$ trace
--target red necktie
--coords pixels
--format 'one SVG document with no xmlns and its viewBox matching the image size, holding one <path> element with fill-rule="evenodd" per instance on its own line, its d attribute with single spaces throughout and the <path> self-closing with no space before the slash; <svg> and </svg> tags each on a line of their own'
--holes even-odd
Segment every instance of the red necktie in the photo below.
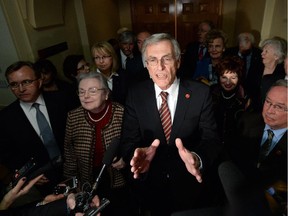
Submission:
<svg viewBox="0 0 288 216">
<path fill-rule="evenodd" d="M 204 46 L 200 46 L 200 49 L 198 55 L 198 59 L 201 60 L 202 60 L 202 59 L 204 55 Z"/>
<path fill-rule="evenodd" d="M 168 93 L 162 91 L 160 94 L 162 99 L 162 103 L 161 106 L 159 110 L 161 120 L 164 132 L 167 142 L 167 143 L 169 142 L 170 134 L 171 134 L 172 122 L 170 113 L 167 101 Z"/>
</svg>

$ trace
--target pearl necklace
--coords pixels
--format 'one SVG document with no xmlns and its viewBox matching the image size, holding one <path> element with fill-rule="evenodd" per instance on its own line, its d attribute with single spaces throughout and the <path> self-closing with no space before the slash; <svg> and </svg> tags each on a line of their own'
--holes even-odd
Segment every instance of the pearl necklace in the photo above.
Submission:
<svg viewBox="0 0 288 216">
<path fill-rule="evenodd" d="M 227 97 L 224 95 L 222 91 L 221 90 L 222 97 L 225 99 L 230 99 L 235 96 L 236 93 L 233 93 L 231 96 Z"/>
<path fill-rule="evenodd" d="M 104 118 L 107 113 L 109 109 L 109 105 L 108 105 L 105 112 L 102 117 L 96 120 L 92 118 L 88 110 L 88 115 L 91 121 L 95 122 L 99 122 L 100 121 Z"/>
</svg>

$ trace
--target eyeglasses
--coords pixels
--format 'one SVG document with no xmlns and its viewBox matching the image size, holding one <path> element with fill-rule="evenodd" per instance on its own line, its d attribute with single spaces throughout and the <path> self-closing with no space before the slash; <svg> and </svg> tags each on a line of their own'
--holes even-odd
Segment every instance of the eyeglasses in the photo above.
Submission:
<svg viewBox="0 0 288 216">
<path fill-rule="evenodd" d="M 85 63 L 87 64 L 84 64 L 78 68 L 76 69 L 79 70 L 83 70 L 87 68 L 89 68 L 90 64 L 89 63 Z"/>
<path fill-rule="evenodd" d="M 264 106 L 266 106 L 270 108 L 272 106 L 275 111 L 280 112 L 286 112 L 288 111 L 287 107 L 277 104 L 273 104 L 270 100 L 266 99 L 265 98 Z"/>
<path fill-rule="evenodd" d="M 22 89 L 24 87 L 28 87 L 35 81 L 39 79 L 30 80 L 28 79 L 26 80 L 24 80 L 18 83 L 19 82 L 13 82 L 9 83 L 9 87 L 14 90 L 18 89 L 21 84 Z"/>
<path fill-rule="evenodd" d="M 168 55 L 169 56 L 163 56 L 160 60 L 155 57 L 151 57 L 146 60 L 146 63 L 151 66 L 154 67 L 152 66 L 157 66 L 159 64 L 159 60 L 162 64 L 166 65 L 170 65 L 174 59 L 172 56 Z"/>
<path fill-rule="evenodd" d="M 97 94 L 99 91 L 104 90 L 104 88 L 99 89 L 95 87 L 91 88 L 90 88 L 87 90 L 80 89 L 78 92 L 79 97 L 82 97 L 86 95 L 86 91 L 87 92 L 89 96 L 93 96 Z"/>
<path fill-rule="evenodd" d="M 98 56 L 94 57 L 93 59 L 96 61 L 104 61 L 111 57 L 111 55 L 107 55 L 109 56 L 100 56 L 102 57 Z"/>
<path fill-rule="evenodd" d="M 89 65 L 90 67 L 89 63 L 87 63 L 83 65 L 76 69 L 79 71 L 79 70 L 83 70 L 86 69 L 87 66 L 89 69 Z"/>
</svg>

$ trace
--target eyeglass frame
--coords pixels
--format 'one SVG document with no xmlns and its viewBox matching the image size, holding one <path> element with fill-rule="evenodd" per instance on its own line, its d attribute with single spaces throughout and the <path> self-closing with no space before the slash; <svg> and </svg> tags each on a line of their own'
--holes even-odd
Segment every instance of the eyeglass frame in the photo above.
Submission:
<svg viewBox="0 0 288 216">
<path fill-rule="evenodd" d="M 109 55 L 105 55 L 103 56 L 99 56 L 93 57 L 94 62 L 95 61 L 99 61 L 97 62 L 101 61 L 105 61 L 113 56 Z"/>
<path fill-rule="evenodd" d="M 82 89 L 77 91 L 78 96 L 81 97 L 85 96 L 86 94 L 87 91 L 89 96 L 93 96 L 97 95 L 98 92 L 102 90 L 105 90 L 105 88 L 100 88 L 92 87 L 87 90 Z M 92 91 L 90 90 L 94 90 L 94 92 Z"/>
<path fill-rule="evenodd" d="M 19 89 L 19 88 L 21 84 L 22 88 L 24 87 L 28 87 L 34 83 L 32 82 L 39 80 L 39 78 L 37 78 L 33 80 L 27 79 L 20 82 L 12 82 L 8 84 L 8 88 L 9 87 L 13 90 Z"/>
<path fill-rule="evenodd" d="M 78 70 L 76 71 L 83 70 L 86 68 L 84 67 L 90 67 L 90 64 L 88 63 L 84 64 L 80 67 L 76 69 Z"/>
<path fill-rule="evenodd" d="M 154 57 L 150 57 L 144 61 L 146 62 L 146 63 L 152 67 L 154 67 L 160 64 L 159 63 L 159 62 L 163 63 L 165 65 L 170 65 L 173 60 L 175 60 L 175 57 L 169 54 L 169 55 L 162 56 L 160 59 L 160 61 L 158 58 Z"/>
<path fill-rule="evenodd" d="M 267 107 L 271 108 L 271 105 L 275 111 L 280 112 L 287 112 L 288 110 L 288 108 L 280 105 L 278 104 L 273 104 L 270 100 L 266 98 L 264 101 L 264 106 L 269 106 Z"/>
</svg>

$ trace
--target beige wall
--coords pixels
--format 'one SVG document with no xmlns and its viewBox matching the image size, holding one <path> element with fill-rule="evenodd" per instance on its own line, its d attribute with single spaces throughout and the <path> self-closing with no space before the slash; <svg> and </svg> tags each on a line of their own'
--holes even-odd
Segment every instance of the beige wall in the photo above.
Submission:
<svg viewBox="0 0 288 216">
<path fill-rule="evenodd" d="M 246 32 L 247 31 L 253 33 L 254 36 L 256 41 L 256 44 L 258 44 L 261 38 L 261 34 L 262 24 L 264 13 L 265 5 L 266 1 L 264 0 L 238 0 L 235 28 L 235 32 L 234 36 L 237 37 L 238 34 L 242 32 Z"/>
<path fill-rule="evenodd" d="M 62 72 L 62 63 L 65 57 L 69 54 L 83 54 L 83 52 L 77 21 L 74 4 L 74 1 L 65 1 L 64 8 L 64 25 L 46 27 L 42 29 L 34 29 L 27 20 L 22 15 L 19 5 L 17 4 L 17 0 L 1 0 L 2 7 L 6 14 L 10 31 L 12 35 L 15 46 L 18 54 L 19 60 L 28 60 L 33 61 L 37 60 L 38 56 L 38 50 L 49 47 L 62 42 L 67 42 L 68 46 L 68 50 L 65 51 L 50 57 L 49 58 L 56 66 L 58 69 L 61 77 L 63 77 Z"/>
<path fill-rule="evenodd" d="M 265 12 L 265 16 L 263 20 L 262 27 L 262 38 L 263 40 L 267 38 L 275 36 L 279 36 L 285 38 L 287 41 L 287 0 L 269 0 L 266 5 Z"/>
<path fill-rule="evenodd" d="M 118 2 L 114 0 L 82 0 L 83 4 L 84 13 L 90 46 L 95 42 L 103 40 L 107 40 L 113 37 L 116 37 L 116 32 L 120 25 Z"/>
<path fill-rule="evenodd" d="M 228 42 L 227 47 L 232 46 L 235 42 L 235 30 L 236 14 L 237 4 L 237 0 L 223 0 L 222 3 L 222 29 L 228 36 Z"/>
</svg>

